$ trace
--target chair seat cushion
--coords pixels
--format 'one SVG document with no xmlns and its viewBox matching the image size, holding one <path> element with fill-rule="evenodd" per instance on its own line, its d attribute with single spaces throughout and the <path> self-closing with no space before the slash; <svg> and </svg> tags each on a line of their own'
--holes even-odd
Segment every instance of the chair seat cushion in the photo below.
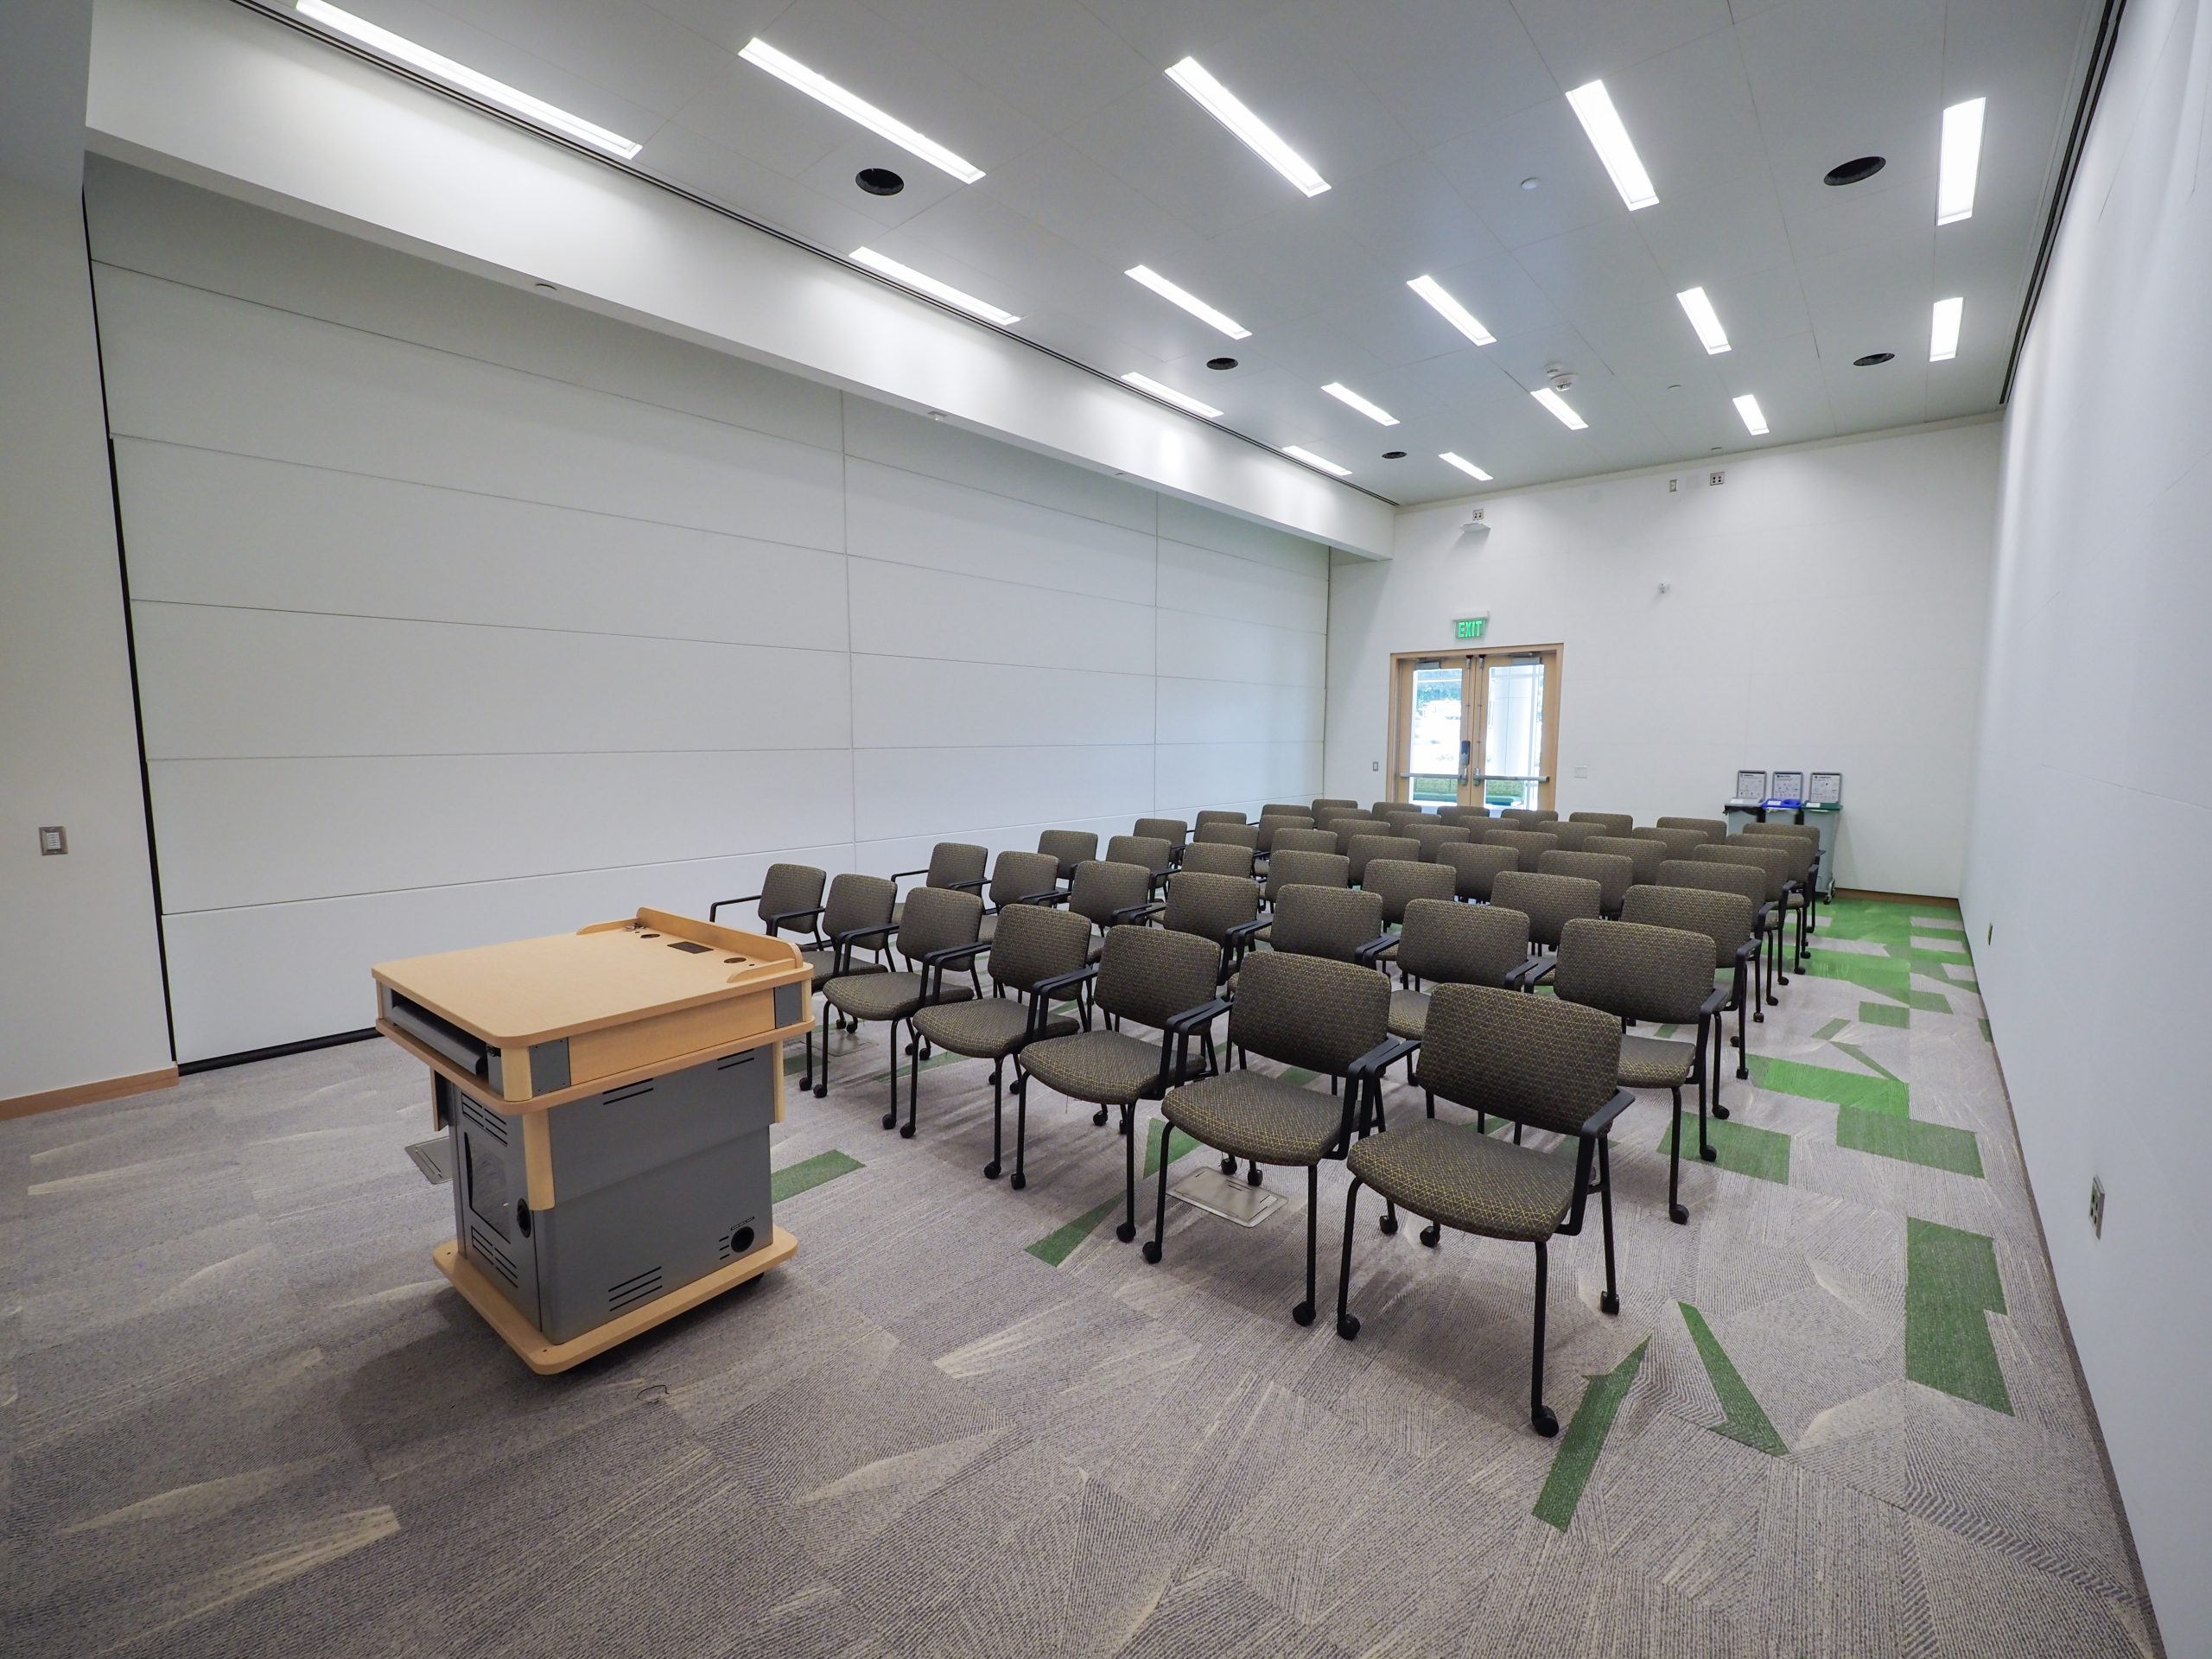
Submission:
<svg viewBox="0 0 2212 1659">
<path fill-rule="evenodd" d="M 1500 1239 L 1534 1242 L 1554 1234 L 1571 1205 L 1575 1174 L 1573 1141 L 1550 1151 L 1532 1150 L 1479 1132 L 1471 1124 L 1412 1117 L 1404 1126 L 1355 1142 L 1347 1159 L 1351 1173 L 1382 1194 L 1412 1211 L 1447 1227 Z"/>
<path fill-rule="evenodd" d="M 1619 1086 L 1633 1089 L 1673 1088 L 1688 1081 L 1695 1067 L 1695 1045 L 1624 1033 L 1618 1080 Z"/>
<path fill-rule="evenodd" d="M 920 1008 L 913 1016 L 914 1028 L 929 1041 L 950 1052 L 975 1058 L 997 1059 L 1020 1045 L 1028 1029 L 1028 1000 L 994 996 L 930 1005 Z M 1071 1016 L 1049 1016 L 1041 1037 L 1059 1037 L 1078 1031 L 1078 1022 Z"/>
<path fill-rule="evenodd" d="M 1161 1042 L 1114 1031 L 1082 1032 L 1027 1046 L 1021 1052 L 1021 1068 L 1050 1087 L 1072 1097 L 1102 1104 L 1128 1105 L 1156 1091 L 1160 1066 Z"/>
<path fill-rule="evenodd" d="M 848 1014 L 864 1020 L 885 1020 L 906 1018 L 927 1004 L 923 975 L 906 972 L 884 972 L 872 975 L 840 976 L 830 981 L 822 992 L 824 1000 Z M 973 995 L 969 986 L 947 983 L 942 988 L 938 1001 L 958 1001 L 969 999 Z"/>
<path fill-rule="evenodd" d="M 1392 991 L 1388 1016 L 1388 1029 L 1391 1035 L 1417 1039 L 1424 1037 L 1430 998 L 1427 993 L 1399 988 Z"/>
<path fill-rule="evenodd" d="M 803 957 L 814 975 L 817 990 L 821 989 L 831 977 L 835 961 L 834 949 L 803 949 Z M 850 964 L 843 977 L 885 972 L 883 964 L 863 958 L 856 958 Z"/>
<path fill-rule="evenodd" d="M 1308 1166 L 1319 1162 L 1335 1146 L 1342 1124 L 1343 1100 L 1300 1088 L 1264 1073 L 1239 1069 L 1169 1090 L 1161 1109 L 1168 1121 L 1205 1144 L 1220 1150 L 1275 1165 Z"/>
</svg>

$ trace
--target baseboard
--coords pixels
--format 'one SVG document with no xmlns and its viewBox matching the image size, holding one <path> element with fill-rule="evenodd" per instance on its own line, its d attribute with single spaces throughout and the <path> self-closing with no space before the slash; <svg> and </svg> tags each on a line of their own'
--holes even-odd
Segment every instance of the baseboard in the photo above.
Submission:
<svg viewBox="0 0 2212 1659">
<path fill-rule="evenodd" d="M 179 1071 L 174 1065 L 148 1071 L 0 1100 L 0 1121 L 12 1120 L 73 1106 L 171 1087 L 179 1081 Z"/>
<path fill-rule="evenodd" d="M 1836 898 L 1892 903 L 1931 905 L 1955 908 L 1959 902 L 1956 899 L 1934 895 L 1896 893 L 1878 890 L 1853 889 L 1839 887 L 1834 890 Z"/>
</svg>

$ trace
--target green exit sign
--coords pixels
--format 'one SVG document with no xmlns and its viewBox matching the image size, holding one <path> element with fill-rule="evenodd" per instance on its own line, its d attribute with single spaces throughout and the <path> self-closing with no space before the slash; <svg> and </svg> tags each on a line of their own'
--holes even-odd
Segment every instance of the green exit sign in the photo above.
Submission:
<svg viewBox="0 0 2212 1659">
<path fill-rule="evenodd" d="M 1485 615 L 1458 619 L 1455 623 L 1455 639 L 1461 640 L 1472 640 L 1484 639 L 1489 618 Z"/>
</svg>

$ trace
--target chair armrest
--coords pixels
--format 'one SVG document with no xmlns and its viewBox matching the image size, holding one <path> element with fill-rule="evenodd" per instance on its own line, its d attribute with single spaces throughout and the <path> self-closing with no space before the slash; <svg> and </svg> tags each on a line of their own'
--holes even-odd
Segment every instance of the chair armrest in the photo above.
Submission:
<svg viewBox="0 0 2212 1659">
<path fill-rule="evenodd" d="M 894 882 L 915 876 L 926 876 L 928 873 L 927 868 L 893 873 L 890 879 Z"/>
<path fill-rule="evenodd" d="M 895 933 L 899 925 L 887 922 L 884 924 L 848 931 L 835 936 L 832 943 L 842 949 L 873 938 L 877 938 Z"/>
<path fill-rule="evenodd" d="M 1732 987 L 1717 987 L 1700 1005 L 1700 1020 L 1717 1014 L 1726 1006 L 1733 995 Z"/>
<path fill-rule="evenodd" d="M 1755 912 L 1754 922 L 1755 929 L 1764 929 L 1775 907 L 1773 902 L 1770 901 L 1759 905 Z"/>
<path fill-rule="evenodd" d="M 948 883 L 948 890 L 975 892 L 979 893 L 988 886 L 988 877 Z"/>
<path fill-rule="evenodd" d="M 1634 1103 L 1635 1096 L 1631 1090 L 1622 1089 L 1616 1090 L 1608 1102 L 1582 1124 L 1579 1132 L 1582 1135 L 1592 1136 L 1603 1135 L 1628 1107 Z"/>
<path fill-rule="evenodd" d="M 923 955 L 919 959 L 925 966 L 944 966 L 972 960 L 976 956 L 991 949 L 990 941 L 978 941 L 973 943 L 949 947 Z"/>
<path fill-rule="evenodd" d="M 764 918 L 772 937 L 779 925 L 795 925 L 803 920 L 810 921 L 823 914 L 824 906 L 818 906 L 774 913 Z"/>
<path fill-rule="evenodd" d="M 1230 1009 L 1229 1000 L 1217 997 L 1171 1016 L 1162 1029 L 1173 1033 L 1178 1033 L 1201 1029 Z"/>
<path fill-rule="evenodd" d="M 762 894 L 757 893 L 753 894 L 714 901 L 710 904 L 709 920 L 713 921 L 719 909 L 726 906 L 740 905 L 758 900 Z"/>
<path fill-rule="evenodd" d="M 1066 902 L 1070 897 L 1070 889 L 1057 888 L 1019 896 L 1012 902 L 1016 905 L 1041 905 L 1048 907 Z"/>
<path fill-rule="evenodd" d="M 1404 1037 L 1391 1037 L 1353 1061 L 1346 1074 L 1348 1082 L 1382 1076 L 1391 1065 L 1421 1047 L 1421 1039 Z"/>
<path fill-rule="evenodd" d="M 1249 944 L 1262 930 L 1271 925 L 1272 918 L 1260 918 L 1248 923 L 1236 925 L 1228 931 L 1227 938 L 1230 944 L 1240 947 Z"/>
<path fill-rule="evenodd" d="M 1055 995 L 1096 978 L 1099 971 L 1096 963 L 1069 973 L 1053 976 L 1039 982 L 1033 988 L 1032 995 L 1049 999 Z"/>
<path fill-rule="evenodd" d="M 1746 963 L 1755 959 L 1759 950 L 1759 942 L 1754 938 L 1739 946 L 1734 953 L 1734 959 L 1738 965 Z"/>
<path fill-rule="evenodd" d="M 1120 908 L 1109 912 L 1109 925 L 1119 925 L 1148 917 L 1164 911 L 1165 904 L 1160 901 L 1149 901 Z"/>
<path fill-rule="evenodd" d="M 1556 953 L 1547 953 L 1531 958 L 1521 966 L 1510 971 L 1506 977 L 1505 988 L 1531 990 L 1551 976 L 1557 965 L 1558 958 Z"/>
<path fill-rule="evenodd" d="M 1398 935 L 1386 932 L 1356 947 L 1354 957 L 1355 963 L 1360 965 L 1372 965 L 1384 951 L 1400 942 Z"/>
</svg>

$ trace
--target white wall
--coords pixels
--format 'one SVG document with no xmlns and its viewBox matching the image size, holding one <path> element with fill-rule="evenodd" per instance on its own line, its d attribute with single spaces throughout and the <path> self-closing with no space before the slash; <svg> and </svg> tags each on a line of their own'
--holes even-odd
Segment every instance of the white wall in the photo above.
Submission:
<svg viewBox="0 0 2212 1659">
<path fill-rule="evenodd" d="M 1728 457 L 1720 488 L 1696 465 L 1484 496 L 1487 531 L 1468 532 L 1468 501 L 1402 512 L 1391 563 L 1337 562 L 1331 606 L 1326 792 L 1367 800 L 1386 795 L 1390 653 L 1452 647 L 1453 619 L 1487 611 L 1491 644 L 1562 644 L 1558 809 L 1716 817 L 1739 768 L 1839 771 L 1846 774 L 1837 877 L 1844 886 L 1943 896 L 1958 893 L 1986 606 L 1999 428 L 1982 423 Z"/>
<path fill-rule="evenodd" d="M 169 1062 L 136 741 L 84 228 L 76 194 L 82 158 L 81 99 L 90 9 L 52 2 L 10 14 L 6 49 L 0 52 L 0 1100 L 165 1068 Z M 69 830 L 67 855 L 41 856 L 36 830 L 57 823 Z"/>
<path fill-rule="evenodd" d="M 2203 1186 L 2212 1163 L 2212 1117 L 2205 1110 L 2206 938 L 2212 934 L 2212 664 L 2203 632 L 2212 594 L 2212 9 L 2192 0 L 2137 0 L 2129 7 L 2024 353 L 2007 418 L 1987 676 L 1965 902 L 1978 969 L 2058 1282 L 2171 1653 L 2212 1653 L 2212 1442 L 2202 1408 L 2212 1338 L 2204 1265 L 2212 1248 Z M 2101 1240 L 2087 1222 L 2091 1178 L 2108 1192 Z"/>
<path fill-rule="evenodd" d="M 87 181 L 181 1058 L 231 1052 L 365 1025 L 373 960 L 582 924 L 651 905 L 690 911 L 752 887 L 774 857 L 883 873 L 922 864 L 938 838 L 1029 848 L 1046 826 L 1126 832 L 1134 816 L 1310 796 L 1319 784 L 1326 550 L 1109 478 L 105 162 Z"/>
</svg>

